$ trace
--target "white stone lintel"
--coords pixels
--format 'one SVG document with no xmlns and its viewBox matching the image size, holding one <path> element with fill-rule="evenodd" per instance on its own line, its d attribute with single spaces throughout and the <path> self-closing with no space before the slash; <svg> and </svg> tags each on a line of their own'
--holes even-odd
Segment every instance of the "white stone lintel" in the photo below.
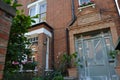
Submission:
<svg viewBox="0 0 120 80">
<path fill-rule="evenodd" d="M 52 33 L 46 29 L 44 28 L 39 28 L 41 29 L 34 30 L 24 34 L 26 35 L 24 36 L 30 36 L 35 34 L 39 34 L 43 33 L 49 36 L 50 37 L 52 37 Z"/>
</svg>

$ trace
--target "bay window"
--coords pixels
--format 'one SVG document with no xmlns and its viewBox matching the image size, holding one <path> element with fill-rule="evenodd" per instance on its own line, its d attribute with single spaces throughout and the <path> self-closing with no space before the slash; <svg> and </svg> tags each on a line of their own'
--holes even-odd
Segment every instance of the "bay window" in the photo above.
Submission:
<svg viewBox="0 0 120 80">
<path fill-rule="evenodd" d="M 34 19 L 36 23 L 32 23 L 32 25 L 45 21 L 46 21 L 46 8 L 47 4 L 46 6 L 46 0 L 38 0 L 28 5 L 29 11 L 29 15 L 32 17 L 36 15 L 39 15 L 38 18 L 33 18 L 33 21 Z"/>
</svg>

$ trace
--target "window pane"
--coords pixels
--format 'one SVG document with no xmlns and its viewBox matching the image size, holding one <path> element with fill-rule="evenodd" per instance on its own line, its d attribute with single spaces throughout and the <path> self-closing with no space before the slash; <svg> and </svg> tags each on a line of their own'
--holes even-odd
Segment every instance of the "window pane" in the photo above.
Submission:
<svg viewBox="0 0 120 80">
<path fill-rule="evenodd" d="M 46 21 L 46 13 L 42 14 L 40 16 L 40 21 Z"/>
<path fill-rule="evenodd" d="M 33 7 L 31 7 L 29 12 L 31 13 L 29 13 L 31 17 L 34 16 L 35 16 L 35 6 Z"/>
<path fill-rule="evenodd" d="M 80 0 L 80 5 L 83 4 L 90 2 L 90 0 Z"/>
<path fill-rule="evenodd" d="M 84 40 L 85 53 L 87 60 L 87 64 L 90 65 L 94 65 L 94 52 L 93 45 L 91 40 L 86 40 L 85 42 Z"/>
<path fill-rule="evenodd" d="M 104 64 L 104 56 L 103 52 L 104 54 L 103 49 L 103 45 L 101 40 L 99 38 L 99 41 L 95 44 L 94 42 L 95 46 L 95 56 L 96 64 L 100 65 L 98 64 Z"/>
<path fill-rule="evenodd" d="M 40 4 L 40 14 L 43 13 L 47 12 L 46 11 L 46 4 L 42 4 L 41 6 Z"/>
</svg>

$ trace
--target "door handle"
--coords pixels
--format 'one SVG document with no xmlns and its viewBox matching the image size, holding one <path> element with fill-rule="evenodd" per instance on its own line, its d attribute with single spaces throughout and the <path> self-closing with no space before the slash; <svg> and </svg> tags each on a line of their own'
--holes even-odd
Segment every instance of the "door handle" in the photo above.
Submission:
<svg viewBox="0 0 120 80">
<path fill-rule="evenodd" d="M 88 67 L 88 64 L 86 60 L 85 63 L 86 67 Z"/>
</svg>

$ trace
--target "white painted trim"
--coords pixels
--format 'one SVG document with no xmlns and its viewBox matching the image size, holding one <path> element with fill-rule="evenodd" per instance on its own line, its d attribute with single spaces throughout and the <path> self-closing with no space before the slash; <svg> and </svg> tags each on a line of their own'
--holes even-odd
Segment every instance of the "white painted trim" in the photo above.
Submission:
<svg viewBox="0 0 120 80">
<path fill-rule="evenodd" d="M 78 0 L 79 2 L 79 6 L 80 4 L 80 0 Z"/>
<path fill-rule="evenodd" d="M 49 37 L 47 37 L 47 43 L 46 56 L 46 65 L 45 70 L 49 70 Z"/>
<path fill-rule="evenodd" d="M 91 7 L 95 8 L 95 4 L 92 4 L 85 6 L 77 8 L 81 11 L 82 11 L 82 9 L 89 7 Z"/>
<path fill-rule="evenodd" d="M 34 30 L 24 34 L 27 36 L 30 36 L 31 35 L 44 33 L 50 37 L 52 37 L 52 36 L 51 32 L 44 28 L 39 28 L 41 29 Z"/>
<path fill-rule="evenodd" d="M 120 8 L 118 2 L 118 0 L 115 0 L 116 5 L 118 10 L 119 16 L 120 14 Z"/>
<path fill-rule="evenodd" d="M 34 6 L 39 3 L 39 4 L 43 4 L 42 3 L 47 1 L 45 0 L 39 0 L 37 1 L 36 1 L 28 5 L 27 8 L 29 8 L 33 6 Z"/>
</svg>

